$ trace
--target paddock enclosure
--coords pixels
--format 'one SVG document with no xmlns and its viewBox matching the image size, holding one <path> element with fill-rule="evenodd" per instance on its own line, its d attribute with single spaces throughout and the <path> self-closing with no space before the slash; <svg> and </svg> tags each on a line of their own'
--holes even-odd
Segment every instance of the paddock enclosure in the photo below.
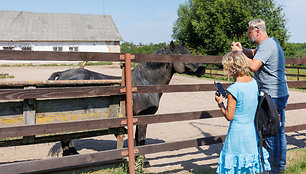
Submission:
<svg viewBox="0 0 306 174">
<path fill-rule="evenodd" d="M 150 124 L 223 117 L 219 110 L 211 110 L 143 116 L 139 116 L 128 119 L 126 115 L 128 115 L 131 102 L 125 100 L 130 98 L 131 93 L 147 93 L 160 92 L 164 93 L 183 92 L 214 91 L 216 87 L 212 84 L 174 85 L 152 86 L 128 86 L 128 74 L 132 68 L 128 66 L 130 59 L 134 62 L 186 62 L 212 64 L 220 64 L 222 57 L 218 56 L 161 55 L 145 54 L 97 53 L 73 52 L 44 52 L 22 51 L 4 51 L 0 50 L 0 60 L 33 60 L 48 61 L 52 60 L 61 61 L 102 61 L 123 62 L 123 80 L 117 80 L 69 81 L 34 81 L 12 82 L 1 82 L 0 97 L 0 126 L 0 135 L 2 146 L 17 145 L 54 141 L 58 141 L 64 137 L 77 138 L 107 134 L 116 132 L 116 129 L 106 129 L 111 128 L 121 127 L 133 124 Z M 126 148 L 122 148 L 122 143 L 118 143 L 118 149 L 103 151 L 95 153 L 48 159 L 2 164 L 0 166 L 0 173 L 21 173 L 51 171 L 57 169 L 89 164 L 96 164 L 101 162 L 129 156 L 130 162 L 134 162 L 132 156 L 137 155 L 176 150 L 191 147 L 195 147 L 224 142 L 225 135 L 221 135 L 174 142 L 170 142 L 147 145 L 130 149 Z M 305 65 L 306 60 L 303 58 L 286 58 L 286 64 Z M 293 103 L 288 105 L 286 110 L 306 109 L 306 103 Z M 297 124 L 297 125 L 286 127 L 286 132 L 292 132 L 301 130 L 305 130 L 306 124 Z M 288 87 L 306 87 L 306 81 L 288 81 Z M 223 83 L 224 87 L 228 87 L 229 83 Z M 129 140 L 132 140 L 133 135 L 129 135 Z M 118 133 L 126 133 L 123 129 Z M 131 169 L 129 173 L 134 173 Z"/>
</svg>

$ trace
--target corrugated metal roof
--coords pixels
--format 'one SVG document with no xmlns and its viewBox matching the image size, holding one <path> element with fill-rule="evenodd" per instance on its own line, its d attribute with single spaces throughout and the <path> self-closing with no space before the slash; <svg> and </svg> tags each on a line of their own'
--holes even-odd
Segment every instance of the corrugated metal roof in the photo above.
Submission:
<svg viewBox="0 0 306 174">
<path fill-rule="evenodd" d="M 117 28 L 112 19 L 110 15 L 97 15 L 75 14 L 53 13 L 37 13 L 18 11 L 6 11 L 0 10 L 0 41 L 122 41 L 122 38 Z"/>
</svg>

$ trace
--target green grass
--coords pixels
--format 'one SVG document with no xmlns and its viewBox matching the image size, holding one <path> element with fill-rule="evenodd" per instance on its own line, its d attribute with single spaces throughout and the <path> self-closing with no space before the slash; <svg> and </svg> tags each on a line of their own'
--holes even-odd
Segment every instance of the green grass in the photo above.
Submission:
<svg viewBox="0 0 306 174">
<path fill-rule="evenodd" d="M 287 156 L 287 167 L 285 173 L 286 174 L 306 174 L 306 147 L 303 148 L 295 149 L 288 151 Z"/>
<path fill-rule="evenodd" d="M 10 78 L 14 78 L 14 76 L 13 75 L 5 74 L 0 74 L 0 79 L 3 78 L 1 79 Z"/>
<path fill-rule="evenodd" d="M 294 68 L 295 69 L 287 68 L 286 69 L 286 74 L 298 74 L 298 69 Z M 306 75 L 306 69 L 300 69 L 299 72 L 300 75 Z M 287 79 L 290 80 L 297 80 L 297 77 L 295 76 L 287 76 Z M 306 80 L 306 77 L 299 77 L 299 80 L 302 81 Z M 304 67 L 306 66 L 302 66 L 300 67 Z"/>
<path fill-rule="evenodd" d="M 129 170 L 128 161 L 125 161 L 116 166 L 112 165 L 112 167 L 106 168 L 101 170 L 89 172 L 84 172 L 81 174 L 128 174 L 129 172 Z M 143 174 L 144 172 L 143 168 L 144 166 L 145 159 L 144 155 L 139 155 L 141 156 L 135 157 L 135 165 L 134 169 L 136 174 Z"/>
</svg>

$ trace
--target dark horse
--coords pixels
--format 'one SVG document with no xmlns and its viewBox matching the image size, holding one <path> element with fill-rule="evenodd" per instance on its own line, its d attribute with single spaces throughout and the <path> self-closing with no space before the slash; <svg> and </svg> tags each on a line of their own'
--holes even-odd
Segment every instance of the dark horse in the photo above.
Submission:
<svg viewBox="0 0 306 174">
<path fill-rule="evenodd" d="M 174 73 L 183 73 L 193 75 L 200 77 L 205 73 L 205 68 L 203 64 L 197 63 L 156 63 L 149 62 L 145 63 L 141 63 L 136 67 L 132 71 L 132 86 L 159 85 L 165 85 L 169 83 Z M 133 115 L 151 115 L 156 113 L 159 107 L 159 103 L 162 93 L 148 93 L 144 94 L 133 94 Z M 78 68 L 54 73 L 50 76 L 49 80 L 78 80 L 101 79 L 107 79 L 122 78 L 120 77 L 110 76 L 90 71 L 82 68 Z M 154 54 L 179 54 L 177 55 L 189 54 L 188 49 L 180 44 L 179 46 L 174 45 L 172 41 L 169 47 L 155 52 Z M 145 144 L 146 134 L 147 125 L 136 125 L 135 143 L 137 146 Z M 70 141 L 61 141 L 63 149 L 63 155 L 68 155 L 77 154 L 77 152 Z"/>
</svg>

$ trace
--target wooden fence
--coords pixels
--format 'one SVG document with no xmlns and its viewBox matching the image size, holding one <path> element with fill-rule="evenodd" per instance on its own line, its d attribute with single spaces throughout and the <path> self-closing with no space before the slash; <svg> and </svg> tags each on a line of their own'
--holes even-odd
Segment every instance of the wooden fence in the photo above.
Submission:
<svg viewBox="0 0 306 174">
<path fill-rule="evenodd" d="M 122 96 L 126 94 L 121 92 L 133 91 L 123 86 L 85 85 L 74 87 L 53 86 L 49 88 L 21 89 L 8 84 L 5 88 L 0 89 L 0 100 L 6 101 L 11 100 L 47 99 L 54 98 L 88 97 L 113 96 Z M 125 147 L 114 150 L 109 150 L 95 153 L 70 156 L 48 159 L 2 164 L 0 166 L 0 173 L 18 173 L 41 172 L 47 172 L 57 169 L 66 168 L 88 164 L 94 165 L 106 161 L 121 158 L 130 155 Z M 53 123 L 12 126 L 0 128 L 0 138 L 27 136 L 89 130 L 95 129 L 112 128 L 126 126 L 128 121 L 126 117 L 88 120 L 83 120 Z M 44 60 L 67 61 L 124 61 L 125 55 L 117 53 L 96 53 L 74 52 L 44 52 L 22 51 L 0 51 L 0 60 Z M 138 155 L 167 151 L 176 150 L 184 148 L 195 147 L 217 143 L 222 143 L 225 138 L 224 134 L 219 136 L 215 136 L 175 142 L 154 144 L 134 148 L 133 152 Z M 207 110 L 203 111 L 180 113 L 164 114 L 133 117 L 132 124 L 148 124 L 211 118 L 223 117 L 219 110 Z M 222 58 L 219 56 L 198 56 L 176 55 L 131 54 L 134 62 L 186 62 L 212 64 L 216 63 L 220 63 Z M 213 91 L 215 90 L 214 84 L 197 84 L 193 85 L 172 85 L 150 86 L 134 86 L 134 93 L 153 93 L 186 92 Z M 306 103 L 288 104 L 287 110 L 306 109 Z M 286 127 L 286 132 L 305 130 L 306 124 L 302 124 L 288 127 Z M 306 81 L 288 81 L 288 87 L 306 87 Z M 287 59 L 286 62 L 292 64 L 306 64 L 306 59 L 297 58 L 299 59 Z M 223 83 L 226 88 L 230 83 Z M 131 71 L 127 67 L 125 71 Z M 48 86 L 45 83 L 40 86 Z M 129 172 L 134 174 L 134 171 Z"/>
<path fill-rule="evenodd" d="M 286 73 L 286 76 L 296 77 L 296 80 L 299 81 L 300 81 L 301 77 L 303 78 L 306 77 L 306 70 L 303 74 L 301 71 L 306 69 L 306 67 L 302 67 L 303 64 L 298 64 L 304 61 L 296 61 L 295 62 L 296 58 L 286 58 L 286 71 L 288 71 L 290 69 L 296 69 L 297 72 L 295 73 Z M 219 72 L 213 73 L 213 71 L 222 71 L 224 70 L 214 66 L 215 65 L 221 65 L 221 62 L 217 64 L 207 64 L 206 69 L 207 69 L 206 73 L 211 77 L 225 77 L 225 74 L 223 73 L 217 73 Z M 306 59 L 305 57 L 304 59 Z"/>
</svg>

